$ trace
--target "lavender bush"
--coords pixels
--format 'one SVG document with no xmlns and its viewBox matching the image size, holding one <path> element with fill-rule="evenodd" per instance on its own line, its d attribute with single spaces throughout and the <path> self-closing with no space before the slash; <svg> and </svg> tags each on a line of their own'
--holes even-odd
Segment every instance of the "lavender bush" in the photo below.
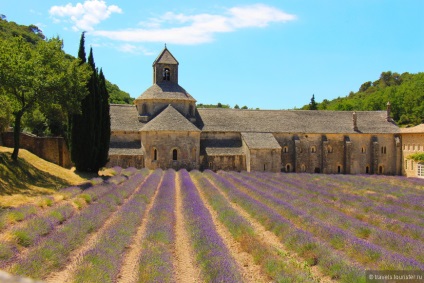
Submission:
<svg viewBox="0 0 424 283">
<path fill-rule="evenodd" d="M 60 269 L 66 264 L 68 255 L 73 250 L 83 243 L 88 234 L 97 231 L 117 208 L 118 204 L 122 202 L 124 198 L 132 194 L 144 178 L 144 174 L 137 174 L 127 182 L 129 183 L 124 186 L 120 186 L 118 190 L 116 185 L 110 185 L 112 188 L 95 202 L 82 211 L 77 217 L 73 217 L 63 225 L 62 229 L 55 231 L 48 236 L 41 239 L 39 243 L 34 244 L 35 248 L 30 250 L 27 256 L 19 259 L 17 263 L 11 267 L 11 271 L 19 275 L 29 276 L 39 279 L 46 276 L 51 272 Z"/>
<path fill-rule="evenodd" d="M 101 236 L 97 244 L 84 255 L 83 261 L 77 270 L 74 278 L 74 282 L 112 282 L 116 281 L 122 262 L 122 255 L 130 242 L 142 220 L 141 214 L 143 215 L 147 205 L 151 200 L 161 179 L 162 171 L 156 170 L 143 182 L 136 192 L 120 209 L 117 213 L 115 220 L 110 226 Z M 124 185 L 133 185 L 127 183 Z"/>
<path fill-rule="evenodd" d="M 210 282 L 241 282 L 242 278 L 239 272 L 236 264 L 219 235 L 215 229 L 213 221 L 209 212 L 204 205 L 195 186 L 186 170 L 181 170 L 177 173 L 180 175 L 180 184 L 182 193 L 183 205 L 183 214 L 185 218 L 187 228 L 196 254 L 196 258 L 203 271 L 204 278 Z"/>
<path fill-rule="evenodd" d="M 219 219 L 231 233 L 234 238 L 238 241 L 246 252 L 251 253 L 254 258 L 256 263 L 260 264 L 265 273 L 274 281 L 279 282 L 289 281 L 290 282 L 309 282 L 313 280 L 308 272 L 304 270 L 294 263 L 286 258 L 282 257 L 275 253 L 274 248 L 259 240 L 250 223 L 235 210 L 228 201 L 224 198 L 216 187 L 202 174 L 198 171 L 193 171 L 189 173 L 194 180 L 199 184 L 198 189 L 203 192 L 208 201 L 219 216 Z"/>
<path fill-rule="evenodd" d="M 175 213 L 175 176 L 176 174 L 174 170 L 168 169 L 165 173 L 157 195 L 149 214 L 149 219 L 147 223 L 145 235 L 143 237 L 143 249 L 141 255 L 139 266 L 139 277 L 138 282 L 175 282 L 173 266 L 173 247 L 175 243 Z"/>
</svg>

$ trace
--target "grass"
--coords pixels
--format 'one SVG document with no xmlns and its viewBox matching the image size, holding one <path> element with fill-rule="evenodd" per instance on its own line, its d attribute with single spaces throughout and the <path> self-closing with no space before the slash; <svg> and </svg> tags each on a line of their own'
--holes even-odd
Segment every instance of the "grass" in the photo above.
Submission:
<svg viewBox="0 0 424 283">
<path fill-rule="evenodd" d="M 87 176 L 78 174 L 72 169 L 67 169 L 44 160 L 24 149 L 20 149 L 18 160 L 14 162 L 11 158 L 12 148 L 9 148 L 0 146 L 0 208 L 14 207 L 28 203 L 38 203 L 43 206 L 48 206 L 50 201 L 44 197 L 47 195 L 53 195 L 58 189 L 85 182 L 93 176 Z"/>
</svg>

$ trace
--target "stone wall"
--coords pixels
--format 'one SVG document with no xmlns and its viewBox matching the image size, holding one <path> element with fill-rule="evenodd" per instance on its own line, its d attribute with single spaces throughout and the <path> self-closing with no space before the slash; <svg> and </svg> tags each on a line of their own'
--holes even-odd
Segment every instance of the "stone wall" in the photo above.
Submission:
<svg viewBox="0 0 424 283">
<path fill-rule="evenodd" d="M 221 170 L 230 171 L 242 171 L 246 170 L 245 163 L 245 156 L 243 155 L 217 155 L 215 156 L 207 156 L 207 158 L 206 159 L 205 156 L 201 156 L 201 160 L 201 164 L 204 164 L 201 169 L 209 169 L 215 171 Z M 205 159 L 205 162 L 202 162 Z"/>
<path fill-rule="evenodd" d="M 177 169 L 184 168 L 189 169 L 199 169 L 200 136 L 200 132 L 182 132 L 160 131 L 152 131 L 148 132 L 141 132 L 141 136 L 144 152 L 145 167 L 152 169 L 160 168 L 164 169 L 169 168 Z M 176 150 L 176 156 L 174 156 L 174 150 Z"/>
<path fill-rule="evenodd" d="M 249 166 L 250 167 L 248 171 L 263 171 L 276 172 L 280 172 L 281 168 L 281 149 L 250 149 L 250 159 L 246 160 L 247 163 L 250 163 Z"/>
<path fill-rule="evenodd" d="M 130 167 L 134 167 L 138 169 L 144 168 L 144 156 L 142 155 L 113 155 L 109 156 L 109 161 L 106 166 L 107 167 L 111 167 L 118 166 L 124 168 Z"/>
<path fill-rule="evenodd" d="M 20 133 L 20 148 L 25 149 L 42 158 L 48 161 L 69 169 L 72 165 L 70 158 L 70 154 L 66 145 L 65 140 L 61 137 L 38 137 L 34 135 Z M 1 134 L 2 135 L 3 145 L 7 147 L 14 147 L 14 143 L 13 132 L 6 132 Z"/>
<path fill-rule="evenodd" d="M 374 174 L 397 175 L 401 174 L 401 165 L 400 138 L 390 134 L 381 134 L 377 135 L 365 134 L 353 134 L 349 135 L 337 134 L 294 134 L 276 133 L 274 135 L 281 147 L 281 171 L 290 172 L 324 173 L 331 174 Z"/>
<path fill-rule="evenodd" d="M 408 158 L 411 155 L 415 153 L 424 153 L 424 133 L 403 133 L 402 136 L 402 165 L 403 163 L 402 170 L 402 174 L 408 177 L 424 177 L 422 176 L 418 176 L 418 163 Z"/>
<path fill-rule="evenodd" d="M 139 132 L 119 131 L 112 131 L 111 133 L 110 142 L 113 143 L 121 143 L 136 142 L 140 142 L 141 145 L 141 136 Z"/>
</svg>

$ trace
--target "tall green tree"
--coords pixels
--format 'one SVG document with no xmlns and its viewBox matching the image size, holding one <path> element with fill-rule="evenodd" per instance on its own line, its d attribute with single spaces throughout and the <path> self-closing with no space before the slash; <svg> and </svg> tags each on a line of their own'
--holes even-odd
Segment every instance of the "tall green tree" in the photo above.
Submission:
<svg viewBox="0 0 424 283">
<path fill-rule="evenodd" d="M 94 172 L 97 173 L 99 169 L 107 164 L 110 136 L 109 96 L 106 87 L 106 83 L 102 70 L 99 74 L 96 68 L 92 48 L 91 48 L 86 62 L 85 60 L 85 34 L 83 33 L 81 37 L 78 55 L 81 60 L 90 68 L 92 72 L 87 84 L 88 94 L 83 100 L 81 104 L 81 114 L 73 116 L 70 124 L 72 128 L 70 141 L 71 157 L 78 171 Z"/>
<path fill-rule="evenodd" d="M 58 103 L 66 111 L 70 113 L 78 111 L 79 102 L 86 94 L 86 89 L 84 84 L 89 74 L 89 70 L 83 67 L 79 67 L 77 60 L 68 60 L 62 49 L 63 45 L 62 41 L 58 38 L 54 38 L 46 41 L 39 41 L 35 45 L 27 42 L 21 37 L 15 37 L 0 40 L 0 85 L 3 95 L 6 95 L 11 106 L 14 123 L 14 150 L 12 154 L 12 159 L 17 160 L 19 151 L 21 126 L 22 118 L 25 113 L 30 112 L 38 107 L 41 109 L 45 108 L 52 103 Z"/>
<path fill-rule="evenodd" d="M 100 108 L 101 110 L 101 133 L 99 139 L 99 146 L 98 167 L 100 168 L 106 165 L 109 159 L 108 156 L 110 141 L 111 129 L 110 112 L 109 99 L 109 95 L 106 84 L 106 80 L 103 73 L 101 68 L 99 76 L 99 91 L 101 102 Z"/>
<path fill-rule="evenodd" d="M 311 102 L 309 104 L 309 110 L 316 110 L 318 109 L 318 105 L 315 101 L 314 93 L 311 99 Z"/>
</svg>

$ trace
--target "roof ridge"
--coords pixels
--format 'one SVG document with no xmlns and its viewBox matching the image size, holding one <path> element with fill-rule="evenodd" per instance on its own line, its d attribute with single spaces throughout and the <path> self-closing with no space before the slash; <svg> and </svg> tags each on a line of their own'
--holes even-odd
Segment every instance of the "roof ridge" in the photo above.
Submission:
<svg viewBox="0 0 424 283">
<path fill-rule="evenodd" d="M 170 104 L 154 118 L 142 127 L 140 131 L 201 131 Z"/>
</svg>

